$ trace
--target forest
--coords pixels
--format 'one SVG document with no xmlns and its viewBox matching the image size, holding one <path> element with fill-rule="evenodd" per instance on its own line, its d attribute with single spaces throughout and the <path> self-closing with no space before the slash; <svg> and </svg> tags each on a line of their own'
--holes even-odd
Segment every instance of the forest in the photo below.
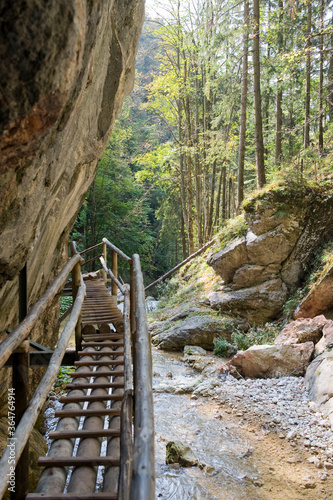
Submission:
<svg viewBox="0 0 333 500">
<path fill-rule="evenodd" d="M 234 1 L 208 0 L 166 0 L 155 3 L 156 9 L 149 9 L 143 29 L 136 64 L 136 80 L 134 90 L 125 102 L 99 166 L 97 174 L 79 215 L 72 235 L 83 248 L 93 245 L 105 236 L 129 253 L 140 252 L 147 283 L 159 276 L 214 237 L 228 221 L 241 213 L 243 200 L 256 190 L 287 182 L 331 183 L 332 176 L 333 104 L 333 23 L 332 2 L 325 0 L 251 0 Z"/>
</svg>

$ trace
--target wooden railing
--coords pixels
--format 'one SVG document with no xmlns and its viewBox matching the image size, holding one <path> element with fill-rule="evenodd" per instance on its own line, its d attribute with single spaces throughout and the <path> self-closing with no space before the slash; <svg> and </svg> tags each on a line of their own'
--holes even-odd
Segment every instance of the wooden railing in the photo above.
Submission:
<svg viewBox="0 0 333 500">
<path fill-rule="evenodd" d="M 23 320 L 0 345 L 0 368 L 11 360 L 13 368 L 13 380 L 23 385 L 12 388 L 26 404 L 15 417 L 15 431 L 10 439 L 15 443 L 16 490 L 14 499 L 23 500 L 28 490 L 28 440 L 61 366 L 71 334 L 75 328 L 76 352 L 81 349 L 81 311 L 85 293 L 85 287 L 81 272 L 81 266 L 99 258 L 102 264 L 104 281 L 110 276 L 112 284 L 112 294 L 116 296 L 118 288 L 124 296 L 124 392 L 121 420 L 121 461 L 119 481 L 119 500 L 153 500 L 155 495 L 154 452 L 154 430 L 152 388 L 151 350 L 146 317 L 144 288 L 139 256 L 135 254 L 132 259 L 105 238 L 102 242 L 78 254 L 74 241 L 71 245 L 71 257 L 63 269 L 44 294 L 31 309 Z M 69 318 L 49 362 L 46 372 L 28 404 L 30 351 L 28 338 L 37 321 L 63 288 L 69 273 L 72 273 L 72 292 L 74 301 Z M 0 499 L 9 487 L 7 482 L 13 463 L 9 458 L 11 448 L 7 447 L 0 461 Z M 117 279 L 117 259 L 118 255 L 129 264 L 130 276 L 130 290 Z M 81 256 L 100 246 L 104 247 L 102 253 L 85 262 Z M 107 265 L 107 248 L 111 248 L 111 270 Z M 20 297 L 26 295 L 26 291 L 21 290 Z M 134 435 L 132 435 L 132 423 L 134 417 Z"/>
</svg>

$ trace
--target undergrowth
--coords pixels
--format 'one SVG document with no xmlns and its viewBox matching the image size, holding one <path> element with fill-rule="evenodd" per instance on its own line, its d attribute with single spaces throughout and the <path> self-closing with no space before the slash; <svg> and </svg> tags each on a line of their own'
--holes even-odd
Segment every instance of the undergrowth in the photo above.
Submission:
<svg viewBox="0 0 333 500">
<path fill-rule="evenodd" d="M 254 345 L 273 344 L 275 339 L 280 332 L 280 325 L 271 323 L 264 326 L 252 327 L 249 331 L 245 333 L 235 328 L 231 336 L 231 342 L 229 342 L 224 338 L 220 337 L 215 340 L 213 354 L 219 357 L 231 357 L 239 350 L 245 350 Z"/>
</svg>

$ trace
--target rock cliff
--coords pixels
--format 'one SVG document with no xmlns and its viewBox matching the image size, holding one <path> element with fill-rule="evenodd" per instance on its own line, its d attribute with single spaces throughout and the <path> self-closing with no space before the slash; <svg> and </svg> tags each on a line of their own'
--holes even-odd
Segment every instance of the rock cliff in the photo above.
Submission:
<svg viewBox="0 0 333 500">
<path fill-rule="evenodd" d="M 246 235 L 233 240 L 229 245 L 209 256 L 208 263 L 223 279 L 224 284 L 221 290 L 211 294 L 209 298 L 211 306 L 224 312 L 244 317 L 252 323 L 262 324 L 277 317 L 281 312 L 286 299 L 298 286 L 308 270 L 315 253 L 333 234 L 333 196 L 331 191 L 289 183 L 289 184 L 262 191 L 245 205 Z"/>
<path fill-rule="evenodd" d="M 1 36 L 0 49 L 0 90 L 2 103 L 0 109 L 0 164 L 1 186 L 0 223 L 2 233 L 0 247 L 0 273 L 1 333 L 6 328 L 15 326 L 17 319 L 17 274 L 27 262 L 30 306 L 42 294 L 67 257 L 67 242 L 69 233 L 85 195 L 94 177 L 98 160 L 108 142 L 114 121 L 121 108 L 124 97 L 132 91 L 135 58 L 144 15 L 144 0 L 51 0 L 45 3 L 34 0 L 19 0 L 15 2 L 4 0 L 0 7 Z M 48 317 L 40 335 L 46 340 L 52 337 L 53 319 Z"/>
</svg>

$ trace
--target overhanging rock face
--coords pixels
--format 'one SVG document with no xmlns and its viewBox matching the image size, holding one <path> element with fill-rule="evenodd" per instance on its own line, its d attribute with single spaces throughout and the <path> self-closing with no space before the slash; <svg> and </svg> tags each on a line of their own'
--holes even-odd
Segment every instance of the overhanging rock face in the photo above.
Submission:
<svg viewBox="0 0 333 500">
<path fill-rule="evenodd" d="M 17 274 L 27 261 L 28 266 L 29 300 L 33 304 L 47 286 L 62 265 L 66 257 L 66 244 L 69 232 L 95 174 L 97 163 L 108 141 L 114 121 L 120 110 L 124 97 L 129 94 L 133 86 L 135 58 L 144 15 L 144 0 L 113 0 L 97 1 L 71 0 L 51 0 L 46 3 L 30 0 L 6 1 L 1 2 L 0 13 L 3 34 L 0 44 L 0 91 L 1 95 L 0 122 L 0 165 L 1 185 L 0 222 L 2 234 L 0 252 L 0 275 L 1 329 L 14 326 L 17 320 L 17 309 L 14 305 L 17 300 Z"/>
</svg>

